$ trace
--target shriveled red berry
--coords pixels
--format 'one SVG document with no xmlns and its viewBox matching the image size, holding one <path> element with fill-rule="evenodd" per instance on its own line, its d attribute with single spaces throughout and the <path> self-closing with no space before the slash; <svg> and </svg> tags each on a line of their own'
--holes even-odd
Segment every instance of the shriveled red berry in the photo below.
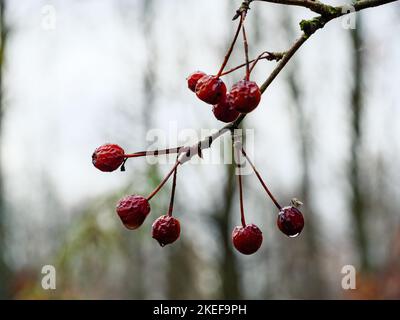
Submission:
<svg viewBox="0 0 400 320">
<path fill-rule="evenodd" d="M 191 91 L 195 92 L 195 90 L 197 83 L 199 79 L 206 75 L 204 72 L 200 71 L 195 71 L 187 77 L 188 87 Z"/>
<path fill-rule="evenodd" d="M 206 75 L 198 80 L 195 90 L 197 97 L 201 100 L 209 104 L 213 105 L 218 103 L 225 97 L 227 89 L 223 81 L 219 77 L 208 75 Z"/>
<path fill-rule="evenodd" d="M 177 219 L 173 217 L 168 215 L 164 215 L 155 220 L 152 226 L 152 237 L 157 240 L 162 247 L 168 244 L 175 242 L 179 238 L 180 232 L 180 224 Z"/>
<path fill-rule="evenodd" d="M 223 122 L 227 123 L 231 122 L 235 120 L 239 117 L 240 113 L 231 107 L 230 103 L 229 102 L 229 94 L 227 94 L 225 99 L 221 100 L 218 104 L 214 105 L 212 110 L 216 119 L 217 119 Z"/>
<path fill-rule="evenodd" d="M 304 226 L 304 218 L 300 210 L 293 206 L 283 207 L 280 212 L 277 219 L 277 224 L 280 230 L 285 234 L 290 237 L 295 237 L 300 234 Z"/>
<path fill-rule="evenodd" d="M 92 157 L 92 162 L 95 167 L 102 171 L 106 172 L 110 172 L 116 170 L 124 161 L 124 150 L 119 146 L 115 144 L 106 144 L 99 147 L 93 152 Z"/>
<path fill-rule="evenodd" d="M 259 88 L 257 84 L 253 81 L 241 80 L 232 86 L 229 97 L 231 106 L 237 111 L 243 113 L 248 113 L 254 110 L 258 105 L 261 99 L 261 93 Z"/>
<path fill-rule="evenodd" d="M 147 199 L 141 196 L 137 195 L 130 195 L 120 199 L 116 207 L 116 211 L 125 227 L 132 230 L 136 229 L 142 225 L 145 219 L 150 212 L 150 205 Z"/>
<path fill-rule="evenodd" d="M 237 250 L 243 254 L 249 255 L 255 253 L 260 247 L 262 243 L 263 239 L 262 232 L 255 224 L 250 224 L 245 227 L 239 226 L 235 227 L 232 234 L 232 238 L 234 246 Z"/>
</svg>

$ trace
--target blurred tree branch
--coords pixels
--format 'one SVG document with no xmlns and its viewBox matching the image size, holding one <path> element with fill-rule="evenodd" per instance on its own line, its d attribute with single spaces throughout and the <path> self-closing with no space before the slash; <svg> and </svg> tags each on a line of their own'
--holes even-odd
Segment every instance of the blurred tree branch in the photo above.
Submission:
<svg viewBox="0 0 400 320">
<path fill-rule="evenodd" d="M 5 260 L 5 254 L 6 250 L 5 245 L 5 210 L 3 187 L 3 177 L 1 167 L 1 161 L 0 164 L 0 299 L 8 298 L 10 294 L 8 289 L 9 279 L 9 270 L 7 264 Z M 5 20 L 5 0 L 0 0 L 0 37 L 1 41 L 0 48 L 0 136 L 1 138 L 2 124 L 2 118 L 4 105 L 3 92 L 3 83 L 4 61 L 4 56 L 7 39 L 7 28 Z"/>
<path fill-rule="evenodd" d="M 352 119 L 351 124 L 352 128 L 351 147 L 351 157 L 349 165 L 350 175 L 351 195 L 350 202 L 354 224 L 354 236 L 360 257 L 360 264 L 363 271 L 368 271 L 370 268 L 368 234 L 366 222 L 366 206 L 367 197 L 361 188 L 363 175 L 362 170 L 360 152 L 362 147 L 363 133 L 362 129 L 363 107 L 363 92 L 362 87 L 364 79 L 364 59 L 362 51 L 360 49 L 362 46 L 362 28 L 361 21 L 358 21 L 358 28 L 351 31 L 351 38 L 353 58 L 353 67 L 354 81 L 351 94 L 351 99 L 350 103 L 352 114 Z"/>
</svg>

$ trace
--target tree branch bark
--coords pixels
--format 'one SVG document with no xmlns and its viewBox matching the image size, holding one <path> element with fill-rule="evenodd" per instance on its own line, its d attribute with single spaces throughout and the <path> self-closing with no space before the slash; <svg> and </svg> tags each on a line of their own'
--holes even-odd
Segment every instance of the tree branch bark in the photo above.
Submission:
<svg viewBox="0 0 400 320">
<path fill-rule="evenodd" d="M 264 93 L 269 86 L 302 45 L 308 40 L 310 36 L 318 30 L 323 28 L 328 22 L 334 19 L 348 14 L 348 5 L 344 5 L 335 7 L 324 4 L 318 1 L 302 0 L 249 0 L 248 3 L 255 1 L 267 2 L 288 5 L 300 6 L 311 9 L 321 15 L 310 20 L 302 20 L 300 23 L 300 27 L 304 33 L 302 35 L 285 54 L 278 64 L 268 77 L 260 87 L 261 92 Z M 355 11 L 359 11 L 365 9 L 379 6 L 397 1 L 399 0 L 362 0 L 353 4 Z M 242 114 L 236 121 L 224 127 L 223 129 L 227 130 L 237 127 L 246 115 Z"/>
<path fill-rule="evenodd" d="M 323 3 L 319 1 L 303 0 L 253 0 L 251 1 L 267 2 L 276 4 L 280 4 L 294 6 L 298 6 L 302 7 L 307 8 L 317 13 L 322 14 L 326 14 L 335 9 L 335 7 L 329 5 L 323 4 Z"/>
<path fill-rule="evenodd" d="M 249 3 L 255 1 L 286 5 L 303 7 L 311 10 L 319 14 L 324 15 L 337 14 L 346 10 L 349 6 L 353 6 L 356 12 L 357 11 L 368 8 L 374 7 L 393 2 L 398 0 L 365 0 L 357 1 L 352 4 L 337 6 L 333 6 L 325 4 L 317 0 L 316 1 L 308 0 L 250 0 Z"/>
</svg>

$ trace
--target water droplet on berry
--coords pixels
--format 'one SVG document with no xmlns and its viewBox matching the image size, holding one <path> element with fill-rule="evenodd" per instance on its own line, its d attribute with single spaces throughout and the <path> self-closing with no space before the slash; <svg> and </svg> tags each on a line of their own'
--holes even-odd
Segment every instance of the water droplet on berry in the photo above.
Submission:
<svg viewBox="0 0 400 320">
<path fill-rule="evenodd" d="M 301 232 L 304 226 L 304 218 L 302 214 L 296 207 L 292 206 L 282 208 L 280 212 L 277 219 L 277 224 L 280 230 L 286 235 L 292 238 L 297 237 Z"/>
</svg>

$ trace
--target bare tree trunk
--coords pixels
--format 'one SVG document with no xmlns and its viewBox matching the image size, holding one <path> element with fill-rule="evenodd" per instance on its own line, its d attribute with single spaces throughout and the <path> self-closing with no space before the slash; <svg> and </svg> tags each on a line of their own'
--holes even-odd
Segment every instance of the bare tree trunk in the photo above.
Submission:
<svg viewBox="0 0 400 320">
<path fill-rule="evenodd" d="M 154 0 L 142 0 L 141 7 L 142 26 L 145 45 L 146 55 L 148 59 L 146 64 L 146 68 L 143 73 L 143 77 L 141 80 L 143 83 L 143 92 L 144 92 L 141 111 L 142 122 L 144 127 L 144 133 L 146 133 L 151 127 L 155 96 L 154 83 L 156 76 L 155 63 L 156 59 L 152 59 L 156 49 L 153 33 L 155 16 L 154 18 Z M 137 274 L 143 274 L 145 270 L 148 257 L 143 246 L 143 239 L 140 239 L 140 242 L 136 241 L 132 242 L 131 247 L 136 249 L 130 251 L 130 258 L 136 269 Z M 146 299 L 148 295 L 148 292 L 145 280 L 142 276 L 136 276 L 129 287 L 128 294 L 136 299 Z M 148 166 L 146 174 L 153 186 L 157 185 L 160 178 L 160 174 L 157 166 Z M 127 241 L 132 241 L 132 238 L 128 236 Z"/>
<path fill-rule="evenodd" d="M 295 77 L 296 71 L 295 67 L 290 70 L 288 77 L 288 82 L 292 95 L 297 116 L 296 120 L 299 133 L 299 138 L 302 174 L 300 189 L 300 198 L 304 203 L 304 209 L 306 213 L 306 218 L 307 228 L 304 234 L 306 241 L 304 251 L 306 257 L 305 262 L 306 264 L 303 279 L 308 285 L 305 291 L 307 296 L 311 298 L 323 298 L 323 293 L 327 290 L 323 290 L 323 278 L 321 272 L 321 264 L 319 260 L 319 247 L 317 243 L 317 236 L 316 229 L 317 221 L 310 194 L 310 166 L 311 136 L 309 129 L 308 120 L 304 110 L 301 104 L 301 99 L 298 84 Z"/>
<path fill-rule="evenodd" d="M 362 45 L 361 27 L 361 16 L 358 14 L 357 27 L 351 31 L 351 36 L 353 55 L 353 71 L 354 79 L 351 99 L 352 117 L 352 124 L 353 133 L 351 145 L 350 179 L 352 192 L 351 203 L 351 207 L 354 224 L 355 240 L 359 251 L 361 267 L 364 271 L 370 268 L 368 254 L 368 242 L 365 223 L 366 219 L 365 202 L 361 187 L 362 183 L 361 179 L 360 156 L 362 137 L 362 128 L 361 130 L 363 96 L 362 95 L 363 71 L 364 66 L 363 57 L 361 49 Z"/>
<path fill-rule="evenodd" d="M 219 272 L 222 282 L 221 294 L 220 299 L 239 299 L 241 297 L 238 280 L 238 269 L 237 262 L 235 258 L 231 241 L 231 231 L 229 223 L 230 221 L 230 215 L 234 198 L 236 186 L 235 169 L 233 165 L 225 165 L 227 179 L 223 189 L 223 193 L 222 197 L 223 201 L 221 208 L 213 217 L 216 223 L 220 237 L 222 241 L 222 246 L 221 250 L 222 254 L 222 259 L 219 266 Z"/>
<path fill-rule="evenodd" d="M 143 24 L 143 34 L 145 39 L 147 62 L 146 68 L 143 79 L 144 85 L 144 97 L 143 120 L 144 126 L 146 130 L 150 129 L 152 121 L 152 116 L 154 107 L 155 93 L 155 88 L 157 53 L 157 48 L 156 41 L 153 34 L 154 24 L 155 17 L 154 4 L 153 0 L 144 0 L 142 4 L 143 8 L 142 10 Z"/>
<path fill-rule="evenodd" d="M 304 233 L 305 240 L 304 251 L 305 259 L 302 259 L 305 263 L 304 267 L 301 287 L 305 287 L 308 289 L 301 291 L 305 294 L 301 298 L 323 298 L 324 292 L 323 278 L 321 272 L 321 264 L 319 260 L 319 249 L 316 230 L 317 221 L 310 194 L 311 182 L 311 171 L 310 167 L 312 148 L 312 134 L 309 120 L 303 105 L 301 88 L 298 82 L 297 67 L 294 62 L 288 72 L 287 81 L 292 98 L 294 114 L 294 127 L 298 134 L 299 139 L 297 141 L 300 147 L 301 170 L 302 172 L 299 197 L 304 204 L 304 209 L 306 216 L 306 229 Z M 283 24 L 289 39 L 294 37 L 294 32 L 290 27 L 291 15 L 286 9 L 283 13 Z"/>
<path fill-rule="evenodd" d="M 180 244 L 173 249 L 169 255 L 166 275 L 167 279 L 167 299 L 199 299 L 200 297 L 195 281 L 196 281 L 196 272 L 195 267 L 199 265 L 198 257 L 196 252 L 188 242 L 180 240 Z"/>
<path fill-rule="evenodd" d="M 239 282 L 239 274 L 237 261 L 235 258 L 231 240 L 230 218 L 232 209 L 232 204 L 234 199 L 236 187 L 236 182 L 235 169 L 233 165 L 225 165 L 225 171 L 226 181 L 223 187 L 223 192 L 222 196 L 223 202 L 220 208 L 212 217 L 216 224 L 218 232 L 222 242 L 221 253 L 222 251 L 222 259 L 220 262 L 218 272 L 222 282 L 220 296 L 221 299 L 240 299 L 241 297 Z M 228 9 L 229 15 L 235 11 L 235 1 L 228 1 Z M 238 42 L 238 47 L 240 46 Z"/>
<path fill-rule="evenodd" d="M 9 298 L 9 292 L 8 288 L 9 270 L 5 261 L 5 254 L 6 250 L 5 241 L 5 211 L 6 213 L 5 207 L 4 198 L 2 166 L 1 157 L 0 158 L 0 299 Z M 3 107 L 4 100 L 3 97 L 3 84 L 4 58 L 7 36 L 7 31 L 5 21 L 5 0 L 0 0 L 0 26 L 1 30 L 0 63 L 0 146 L 1 144 Z"/>
</svg>

